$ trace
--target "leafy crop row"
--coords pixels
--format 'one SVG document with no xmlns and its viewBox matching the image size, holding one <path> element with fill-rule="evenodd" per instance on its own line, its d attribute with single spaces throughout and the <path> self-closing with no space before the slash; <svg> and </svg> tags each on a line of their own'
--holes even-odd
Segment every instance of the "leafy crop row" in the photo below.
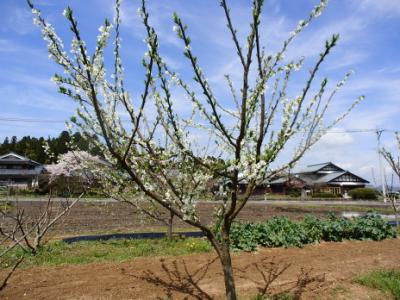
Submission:
<svg viewBox="0 0 400 300">
<path fill-rule="evenodd" d="M 379 240 L 396 237 L 396 233 L 380 216 L 373 214 L 368 214 L 364 216 L 351 219 L 339 218 L 332 215 L 329 219 L 323 220 L 310 216 L 299 222 L 292 221 L 286 217 L 275 217 L 262 223 L 241 223 L 237 222 L 233 224 L 230 235 L 231 245 L 232 249 L 237 250 L 254 251 L 258 246 L 267 247 L 301 247 L 307 244 L 323 241 L 329 241 L 338 242 L 346 239 L 353 240 Z"/>
</svg>

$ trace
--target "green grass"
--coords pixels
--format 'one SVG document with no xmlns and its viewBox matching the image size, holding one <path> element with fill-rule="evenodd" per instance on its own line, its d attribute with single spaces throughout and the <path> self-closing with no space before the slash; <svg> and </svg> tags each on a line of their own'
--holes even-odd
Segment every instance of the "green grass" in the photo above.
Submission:
<svg viewBox="0 0 400 300">
<path fill-rule="evenodd" d="M 286 292 L 278 294 L 272 296 L 268 296 L 259 294 L 249 299 L 254 300 L 291 300 L 295 299 L 294 295 L 290 293 Z"/>
<path fill-rule="evenodd" d="M 195 253 L 209 252 L 213 249 L 207 240 L 199 238 L 188 238 L 184 239 L 176 239 L 172 240 L 164 239 L 145 239 L 141 240 L 127 239 L 103 241 L 87 241 L 68 244 L 61 242 L 54 242 L 44 246 L 36 256 L 28 255 L 21 267 L 41 266 L 71 264 L 83 264 L 108 261 L 115 261 L 119 262 L 133 259 L 137 257 L 154 256 L 171 256 Z M 22 255 L 22 251 L 18 249 L 9 253 L 0 267 L 1 268 L 7 267 Z"/>
<path fill-rule="evenodd" d="M 110 234 L 133 233 L 139 233 L 158 232 L 162 232 L 166 233 L 169 227 L 165 226 L 153 225 L 155 226 L 146 226 L 137 228 L 129 229 L 120 229 L 100 230 L 102 229 L 94 230 L 81 230 L 74 232 L 57 232 L 49 237 L 49 240 L 54 241 L 69 237 L 77 236 L 92 235 L 105 235 Z M 200 231 L 192 228 L 194 227 L 181 227 L 176 226 L 173 228 L 174 234 L 178 234 L 182 232 L 193 232 Z"/>
<path fill-rule="evenodd" d="M 12 207 L 9 203 L 2 201 L 0 201 L 0 210 L 3 211 L 7 210 L 12 208 Z"/>
<path fill-rule="evenodd" d="M 378 289 L 384 292 L 391 294 L 395 300 L 400 300 L 400 270 L 382 270 L 378 271 L 374 271 L 364 275 L 359 276 L 355 278 L 355 282 L 359 283 L 359 284 L 367 286 L 371 288 Z"/>
</svg>

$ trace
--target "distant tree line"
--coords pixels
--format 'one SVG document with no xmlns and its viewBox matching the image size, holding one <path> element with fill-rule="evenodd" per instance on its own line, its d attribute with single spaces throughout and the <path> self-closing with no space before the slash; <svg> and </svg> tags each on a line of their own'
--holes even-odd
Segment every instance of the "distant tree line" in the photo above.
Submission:
<svg viewBox="0 0 400 300">
<path fill-rule="evenodd" d="M 29 136 L 25 136 L 18 140 L 16 136 L 6 137 L 0 145 L 0 155 L 12 152 L 25 156 L 33 160 L 43 164 L 47 164 L 56 162 L 59 155 L 66 153 L 70 150 L 70 142 L 73 140 L 78 149 L 89 152 L 94 155 L 98 155 L 98 150 L 94 149 L 90 144 L 90 140 L 84 137 L 79 133 L 75 133 L 71 135 L 66 131 L 62 131 L 58 137 L 50 137 L 46 138 L 42 137 L 37 138 Z M 47 142 L 54 157 L 49 157 L 44 150 L 44 144 Z"/>
</svg>

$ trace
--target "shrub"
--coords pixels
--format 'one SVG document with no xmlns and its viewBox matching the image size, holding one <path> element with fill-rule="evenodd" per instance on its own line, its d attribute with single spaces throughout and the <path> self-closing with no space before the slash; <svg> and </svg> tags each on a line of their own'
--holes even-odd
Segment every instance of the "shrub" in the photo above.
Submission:
<svg viewBox="0 0 400 300">
<path fill-rule="evenodd" d="M 288 194 L 291 198 L 292 197 L 296 198 L 301 196 L 301 191 L 297 189 L 292 189 L 294 190 L 290 190 Z"/>
<path fill-rule="evenodd" d="M 324 222 L 319 219 L 313 216 L 306 216 L 303 221 L 302 224 L 303 227 L 306 232 L 306 239 L 307 243 L 317 243 L 321 241 L 323 234 Z"/>
<path fill-rule="evenodd" d="M 319 193 L 314 193 L 312 194 L 312 198 L 338 198 L 339 196 L 332 193 L 321 192 Z"/>
<path fill-rule="evenodd" d="M 232 224 L 230 234 L 231 244 L 231 248 L 235 250 L 253 251 L 258 247 L 260 238 L 259 237 L 259 232 L 260 232 L 259 228 L 260 224 L 254 223 L 242 223 L 236 222 Z"/>
<path fill-rule="evenodd" d="M 274 217 L 266 222 L 259 225 L 259 233 L 255 236 L 259 237 L 258 244 L 262 246 L 273 247 L 289 247 L 293 246 L 298 247 L 302 247 L 307 240 L 305 231 L 301 224 L 292 221 L 286 217 Z"/>
<path fill-rule="evenodd" d="M 374 214 L 368 214 L 358 218 L 353 219 L 352 238 L 361 240 L 368 239 L 379 241 L 388 238 L 395 237 L 396 233 L 387 222 L 378 215 Z"/>
<path fill-rule="evenodd" d="M 349 195 L 354 199 L 377 200 L 376 199 L 378 198 L 375 190 L 370 188 L 357 188 L 350 191 L 349 190 Z"/>
<path fill-rule="evenodd" d="M 326 221 L 323 224 L 322 240 L 326 241 L 339 242 L 343 240 L 344 239 L 349 239 L 351 236 L 352 230 L 351 221 L 350 219 L 340 218 L 335 217 L 337 216 L 331 215 L 331 217 Z"/>
</svg>

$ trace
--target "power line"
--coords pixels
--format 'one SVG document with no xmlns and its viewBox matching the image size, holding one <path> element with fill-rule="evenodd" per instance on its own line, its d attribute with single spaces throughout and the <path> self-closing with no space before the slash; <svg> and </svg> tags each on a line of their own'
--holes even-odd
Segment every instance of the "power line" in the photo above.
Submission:
<svg viewBox="0 0 400 300">
<path fill-rule="evenodd" d="M 66 123 L 67 120 L 65 118 L 64 120 L 58 119 L 60 120 L 52 119 L 41 119 L 23 118 L 5 117 L 0 117 L 0 122 L 20 123 Z M 120 120 L 123 122 L 129 122 L 129 120 Z"/>
<path fill-rule="evenodd" d="M 355 129 L 337 130 L 328 130 L 327 133 L 372 133 L 370 132 L 376 133 L 377 129 L 376 128 L 374 129 Z M 400 130 L 386 129 L 379 129 L 379 131 L 384 132 L 395 132 Z"/>
<path fill-rule="evenodd" d="M 4 117 L 0 117 L 0 122 L 10 122 L 29 123 L 65 123 L 65 120 L 59 120 L 43 119 L 39 119 L 21 118 Z"/>
<path fill-rule="evenodd" d="M 1 117 L 0 115 L 0 122 L 21 123 L 65 123 L 66 121 L 67 120 L 55 119 L 40 119 L 28 118 L 6 117 Z M 333 130 L 328 130 L 327 132 L 328 134 L 337 133 L 376 133 L 377 131 L 378 130 L 382 132 L 395 132 L 400 131 L 400 130 L 388 129 L 365 128 L 353 128 L 355 129 Z M 122 122 L 129 122 L 129 120 L 122 120 Z"/>
</svg>

